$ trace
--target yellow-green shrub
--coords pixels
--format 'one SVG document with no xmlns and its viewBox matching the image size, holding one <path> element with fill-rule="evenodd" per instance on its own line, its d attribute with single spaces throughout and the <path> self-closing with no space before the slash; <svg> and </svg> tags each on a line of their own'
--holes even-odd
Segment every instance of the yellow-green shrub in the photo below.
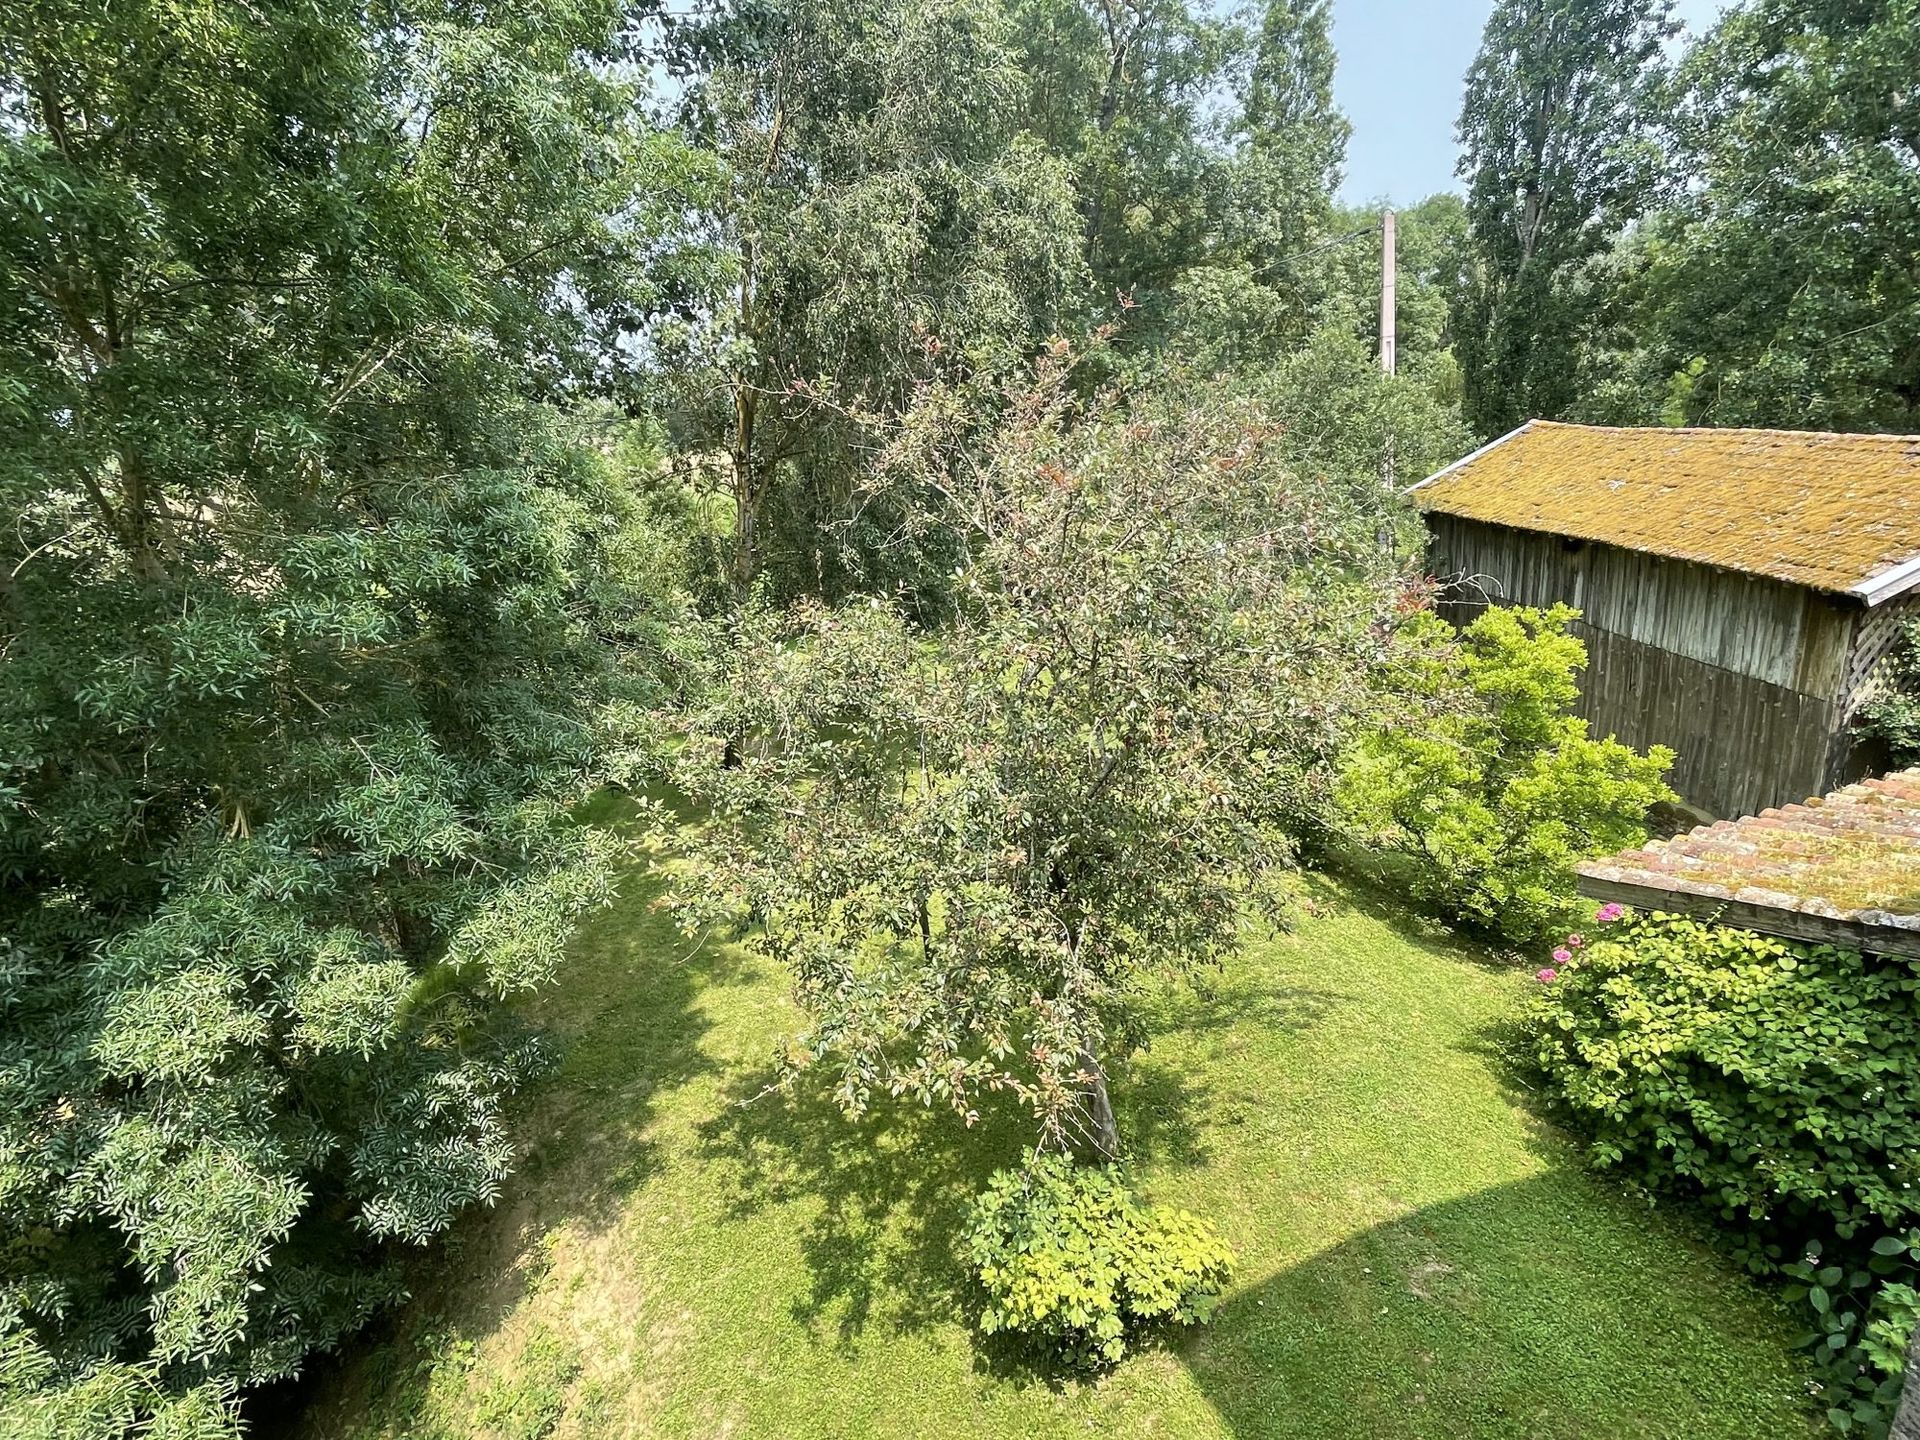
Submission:
<svg viewBox="0 0 1920 1440">
<path fill-rule="evenodd" d="M 1095 1366 L 1114 1363 L 1124 1355 L 1130 1337 L 1157 1323 L 1204 1323 L 1232 1274 L 1233 1252 L 1210 1223 L 1183 1210 L 1140 1203 L 1117 1167 L 1079 1167 L 1064 1156 L 1049 1154 L 1023 1169 L 999 1171 L 976 1201 L 964 1242 L 965 1255 L 986 1296 L 980 1326 L 985 1333 L 1009 1332 L 1030 1338 L 1073 1364 Z"/>
</svg>

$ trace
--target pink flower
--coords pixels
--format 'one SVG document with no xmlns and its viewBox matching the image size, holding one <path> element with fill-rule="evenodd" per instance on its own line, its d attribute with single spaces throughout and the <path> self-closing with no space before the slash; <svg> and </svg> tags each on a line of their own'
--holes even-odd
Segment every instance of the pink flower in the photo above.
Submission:
<svg viewBox="0 0 1920 1440">
<path fill-rule="evenodd" d="M 1596 914 L 1595 918 L 1598 923 L 1610 923 L 1619 919 L 1625 914 L 1625 907 L 1617 902 L 1608 902 L 1600 907 Z"/>
<path fill-rule="evenodd" d="M 1552 958 L 1557 962 L 1564 964 L 1568 962 L 1573 958 L 1571 953 L 1566 947 L 1559 947 L 1552 951 Z"/>
<path fill-rule="evenodd" d="M 1551 967 L 1547 967 L 1536 972 L 1536 979 L 1543 984 L 1551 984 L 1557 977 L 1558 971 Z"/>
<path fill-rule="evenodd" d="M 1567 946 L 1574 948 L 1582 947 L 1585 943 L 1583 935 L 1578 933 L 1568 934 L 1566 941 Z"/>
</svg>

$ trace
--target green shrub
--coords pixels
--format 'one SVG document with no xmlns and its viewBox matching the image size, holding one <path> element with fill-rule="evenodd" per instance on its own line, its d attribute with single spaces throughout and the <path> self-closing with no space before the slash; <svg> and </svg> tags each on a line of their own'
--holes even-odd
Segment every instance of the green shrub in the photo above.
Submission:
<svg viewBox="0 0 1920 1440">
<path fill-rule="evenodd" d="M 1629 918 L 1563 944 L 1528 1009 L 1528 1032 L 1554 1092 L 1591 1137 L 1594 1164 L 1628 1170 L 1651 1187 L 1696 1196 L 1712 1209 L 1750 1269 L 1787 1280 L 1786 1299 L 1801 1309 L 1830 1421 L 1843 1430 L 1883 1434 L 1895 1401 L 1920 1278 L 1920 977 L 1907 963 L 1665 916 Z"/>
<path fill-rule="evenodd" d="M 1410 862 L 1407 884 L 1414 899 L 1448 919 L 1520 944 L 1538 938 L 1569 919 L 1574 898 L 1573 867 L 1578 860 L 1640 843 L 1649 807 L 1675 798 L 1663 781 L 1673 753 L 1658 745 L 1644 755 L 1612 739 L 1594 740 L 1571 710 L 1577 698 L 1576 673 L 1587 663 L 1584 645 L 1566 629 L 1578 612 L 1561 605 L 1549 611 L 1492 607 L 1459 633 L 1431 612 L 1416 612 L 1401 629 L 1381 683 L 1381 718 L 1344 755 L 1336 794 L 1341 825 L 1356 842 L 1394 850 Z"/>
<path fill-rule="evenodd" d="M 1132 1337 L 1157 1322 L 1205 1323 L 1231 1275 L 1233 1253 L 1211 1224 L 1183 1210 L 1140 1203 L 1118 1167 L 1079 1167 L 1063 1155 L 1043 1155 L 1025 1169 L 998 1171 L 976 1202 L 964 1240 L 965 1257 L 986 1295 L 980 1326 L 988 1334 L 1007 1332 L 1029 1338 L 1074 1365 L 1097 1366 L 1118 1362 Z"/>
<path fill-rule="evenodd" d="M 1920 1175 L 1920 976 L 1907 964 L 1669 917 L 1651 917 L 1605 927 L 1541 988 L 1530 1017 L 1539 1057 L 1562 1098 L 1586 1117 L 1599 1163 L 1630 1166 L 1651 1182 L 1686 1181 L 1728 1219 L 1763 1221 L 1820 1214 L 1845 1234 L 1920 1220 L 1913 1183 Z"/>
</svg>

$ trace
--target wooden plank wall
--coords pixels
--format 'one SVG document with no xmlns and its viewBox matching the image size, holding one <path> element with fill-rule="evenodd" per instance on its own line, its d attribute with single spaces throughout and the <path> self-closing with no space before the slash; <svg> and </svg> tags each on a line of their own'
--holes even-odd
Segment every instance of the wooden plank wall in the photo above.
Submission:
<svg viewBox="0 0 1920 1440">
<path fill-rule="evenodd" d="M 1589 661 L 1578 712 L 1588 719 L 1595 734 L 1611 734 L 1639 749 L 1663 743 L 1677 752 L 1669 782 L 1687 801 L 1719 817 L 1740 816 L 1830 790 L 1830 746 L 1836 711 L 1832 703 L 1578 623 L 1573 628 L 1587 644 Z"/>
<path fill-rule="evenodd" d="M 1852 626 L 1851 611 L 1801 587 L 1605 545 L 1582 543 L 1430 513 L 1430 561 L 1437 575 L 1460 578 L 1462 598 L 1484 591 L 1488 600 L 1537 606 L 1563 600 L 1581 610 L 1588 625 L 1743 675 L 1832 700 L 1843 691 Z"/>
<path fill-rule="evenodd" d="M 1589 647 L 1580 711 L 1600 735 L 1612 734 L 1639 748 L 1662 743 L 1677 751 L 1671 783 L 1689 802 L 1718 816 L 1738 815 L 1822 793 L 1851 775 L 1842 715 L 1857 609 L 1795 586 L 1619 549 L 1428 514 L 1433 573 L 1454 582 L 1442 612 L 1463 621 L 1491 601 L 1542 606 L 1564 601 L 1584 611 L 1575 628 Z"/>
</svg>

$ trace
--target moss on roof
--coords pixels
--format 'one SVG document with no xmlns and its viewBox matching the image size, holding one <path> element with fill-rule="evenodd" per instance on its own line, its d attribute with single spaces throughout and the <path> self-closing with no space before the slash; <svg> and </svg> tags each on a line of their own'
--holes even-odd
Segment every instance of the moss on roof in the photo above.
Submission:
<svg viewBox="0 0 1920 1440">
<path fill-rule="evenodd" d="M 1595 880 L 1641 886 L 1678 895 L 1728 901 L 1837 920 L 1910 929 L 1920 924 L 1920 768 L 1854 784 L 1825 797 L 1695 829 L 1689 833 L 1577 867 L 1581 875 Z"/>
<path fill-rule="evenodd" d="M 1920 554 L 1920 436 L 1867 435 L 1744 429 L 1617 428 L 1534 421 L 1413 488 L 1412 498 L 1423 509 L 1490 523 L 1598 542 L 1766 576 L 1826 591 L 1846 592 Z"/>
</svg>

